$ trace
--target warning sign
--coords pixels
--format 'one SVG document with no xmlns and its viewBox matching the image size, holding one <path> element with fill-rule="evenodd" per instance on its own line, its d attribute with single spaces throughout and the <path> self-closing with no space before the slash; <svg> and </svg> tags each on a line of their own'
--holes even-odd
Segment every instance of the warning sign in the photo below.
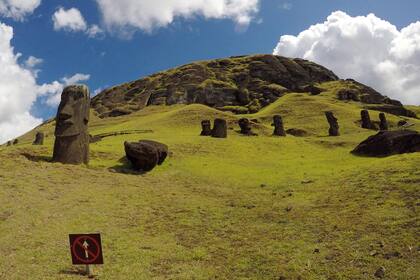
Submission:
<svg viewBox="0 0 420 280">
<path fill-rule="evenodd" d="M 76 265 L 79 264 L 103 264 L 103 260 L 101 240 L 100 234 L 70 234 L 69 236 L 71 253 L 72 259 L 72 263 Z"/>
</svg>

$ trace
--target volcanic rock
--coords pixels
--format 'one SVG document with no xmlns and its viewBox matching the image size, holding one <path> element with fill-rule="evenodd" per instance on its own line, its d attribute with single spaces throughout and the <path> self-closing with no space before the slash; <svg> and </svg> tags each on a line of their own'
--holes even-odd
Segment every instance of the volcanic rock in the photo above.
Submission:
<svg viewBox="0 0 420 280">
<path fill-rule="evenodd" d="M 88 87 L 84 85 L 72 85 L 65 88 L 62 93 L 61 100 L 56 117 L 55 140 L 53 155 L 53 161 L 68 164 L 80 164 L 89 162 L 89 141 L 88 126 L 89 118 L 90 96 Z"/>
<path fill-rule="evenodd" d="M 286 136 L 286 132 L 285 132 L 282 118 L 280 115 L 276 115 L 274 116 L 273 117 L 273 121 L 272 126 L 274 126 L 274 130 L 273 135 L 278 136 Z"/>
<path fill-rule="evenodd" d="M 211 128 L 211 124 L 210 120 L 203 120 L 201 123 L 202 130 L 200 135 L 203 136 L 210 136 L 212 132 Z"/>
<path fill-rule="evenodd" d="M 227 138 L 227 124 L 226 120 L 222 119 L 215 119 L 214 121 L 214 125 L 212 130 L 212 134 L 211 136 L 215 138 Z"/>
<path fill-rule="evenodd" d="M 147 172 L 152 170 L 158 164 L 159 160 L 159 154 L 157 149 L 155 145 L 147 143 L 134 142 L 130 143 L 131 142 L 125 142 L 124 145 L 127 159 L 130 161 L 134 169 L 139 171 L 143 171 Z"/>
<path fill-rule="evenodd" d="M 329 111 L 325 112 L 325 115 L 329 124 L 330 128 L 329 129 L 329 135 L 332 136 L 339 136 L 339 127 L 337 118 L 336 118 L 333 113 L 334 112 Z"/>
<path fill-rule="evenodd" d="M 241 130 L 240 131 L 241 134 L 249 136 L 254 136 L 257 135 L 253 132 L 252 131 L 251 123 L 250 123 L 249 119 L 245 118 L 241 118 L 238 122 L 239 125 Z"/>
<path fill-rule="evenodd" d="M 389 127 L 386 117 L 384 113 L 380 113 L 379 115 L 380 123 L 380 129 L 381 131 L 388 130 L 389 128 Z"/>
<path fill-rule="evenodd" d="M 362 110 L 361 113 L 361 127 L 367 129 L 375 129 L 375 127 L 371 121 L 370 116 L 368 110 Z"/>
<path fill-rule="evenodd" d="M 381 131 L 375 135 L 371 136 L 359 144 L 352 152 L 352 153 L 356 155 L 369 156 L 380 157 L 406 153 L 420 152 L 420 135 L 418 132 L 410 130 L 398 130 L 396 131 Z"/>
<path fill-rule="evenodd" d="M 36 135 L 35 139 L 33 143 L 33 145 L 43 145 L 44 143 L 44 133 L 40 132 L 37 132 Z"/>
</svg>

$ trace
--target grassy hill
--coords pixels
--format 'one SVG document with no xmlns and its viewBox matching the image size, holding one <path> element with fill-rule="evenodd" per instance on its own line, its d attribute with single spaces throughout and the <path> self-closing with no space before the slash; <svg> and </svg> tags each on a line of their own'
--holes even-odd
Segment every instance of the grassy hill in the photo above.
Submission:
<svg viewBox="0 0 420 280">
<path fill-rule="evenodd" d="M 111 136 L 91 145 L 91 161 L 89 166 L 74 166 L 51 163 L 54 121 L 50 122 L 21 137 L 18 145 L 0 148 L 0 279 L 80 279 L 83 267 L 72 267 L 68 242 L 68 233 L 101 232 L 103 241 L 105 265 L 94 269 L 100 279 L 279 279 L 281 275 L 287 279 L 374 279 L 374 272 L 383 265 L 386 279 L 416 279 L 420 273 L 419 264 L 418 222 L 420 173 L 420 157 L 418 153 L 379 158 L 356 157 L 349 153 L 356 145 L 374 132 L 359 128 L 361 103 L 339 101 L 334 96 L 338 81 L 319 85 L 328 91 L 317 96 L 301 93 L 289 93 L 256 113 L 245 117 L 260 121 L 253 126 L 260 136 L 246 137 L 238 134 L 237 120 L 242 116 L 220 111 L 203 105 L 150 106 L 126 116 L 101 119 L 92 111 L 90 134 L 97 134 L 139 130 L 132 134 Z M 170 148 L 170 155 L 163 165 L 146 174 L 131 173 L 129 165 L 124 159 L 123 141 L 135 141 L 149 138 L 166 143 Z M 229 121 L 229 137 L 225 139 L 200 137 L 200 120 L 224 117 Z M 286 128 L 305 129 L 309 137 L 272 137 L 271 119 L 273 114 L 282 114 Z M 342 136 L 328 138 L 324 110 L 332 110 L 339 119 Z M 45 146 L 31 146 L 36 131 L 44 131 L 47 135 Z M 393 130 L 401 118 L 387 113 Z M 409 119 L 416 130 L 420 131 L 420 120 Z M 377 112 L 371 111 L 371 119 L 378 120 Z M 412 106 L 411 110 L 419 112 L 419 107 Z"/>
</svg>

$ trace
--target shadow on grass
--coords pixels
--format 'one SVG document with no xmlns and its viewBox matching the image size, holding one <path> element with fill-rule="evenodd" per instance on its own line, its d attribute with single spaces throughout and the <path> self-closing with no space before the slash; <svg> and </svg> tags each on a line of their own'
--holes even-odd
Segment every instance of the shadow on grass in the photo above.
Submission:
<svg viewBox="0 0 420 280">
<path fill-rule="evenodd" d="M 74 267 L 76 268 L 67 269 L 63 269 L 59 271 L 60 274 L 69 275 L 74 275 L 87 276 L 86 269 L 84 269 L 80 267 Z"/>
<path fill-rule="evenodd" d="M 125 156 L 118 160 L 118 164 L 109 168 L 108 170 L 112 172 L 125 174 L 138 175 L 142 175 L 148 173 L 144 171 L 138 171 L 133 169 L 132 165 Z"/>
<path fill-rule="evenodd" d="M 27 159 L 34 162 L 52 162 L 52 157 L 47 156 L 43 156 L 30 154 L 25 152 L 20 154 L 25 157 Z"/>
</svg>

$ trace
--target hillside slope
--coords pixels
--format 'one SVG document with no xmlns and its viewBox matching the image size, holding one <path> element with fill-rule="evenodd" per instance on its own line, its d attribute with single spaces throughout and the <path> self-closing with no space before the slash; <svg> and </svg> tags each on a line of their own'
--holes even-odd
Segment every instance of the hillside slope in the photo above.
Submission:
<svg viewBox="0 0 420 280">
<path fill-rule="evenodd" d="M 404 109 L 400 102 L 388 98 L 371 88 L 352 80 L 342 81 L 331 71 L 322 66 L 303 59 L 294 59 L 270 55 L 253 55 L 197 62 L 168 70 L 134 81 L 106 89 L 93 99 L 92 106 L 101 118 L 112 117 L 130 114 L 151 105 L 198 104 L 202 104 L 225 111 L 231 111 L 237 113 L 254 113 L 274 102 L 279 98 L 291 92 L 310 92 L 315 95 L 320 93 L 319 84 L 336 81 L 341 87 L 341 92 L 337 91 L 337 98 L 344 100 L 354 100 L 366 104 L 376 104 L 373 108 L 391 113 L 413 117 L 416 115 Z"/>
<path fill-rule="evenodd" d="M 19 145 L 0 148 L 0 252 L 0 279 L 80 279 L 81 269 L 71 265 L 67 234 L 79 232 L 101 232 L 103 240 L 105 265 L 97 268 L 98 279 L 278 279 L 282 276 L 286 279 L 375 279 L 374 272 L 383 265 L 387 279 L 415 279 L 419 275 L 418 232 L 420 157 L 418 153 L 379 158 L 356 157 L 349 153 L 359 142 L 376 132 L 359 128 L 360 111 L 367 104 L 357 101 L 337 100 L 337 92 L 349 85 L 343 81 L 331 81 L 318 85 L 326 91 L 318 95 L 291 92 L 248 117 L 257 120 L 252 127 L 260 136 L 248 137 L 239 135 L 237 122 L 241 115 L 221 111 L 200 104 L 147 107 L 128 115 L 111 118 L 100 118 L 98 112 L 92 110 L 90 128 L 91 135 L 109 133 L 109 137 L 91 145 L 91 161 L 89 166 L 70 166 L 49 162 L 52 154 L 54 120 L 19 138 Z M 124 159 L 123 142 L 150 139 L 168 143 L 171 152 L 164 164 L 149 173 L 141 174 L 130 171 L 130 166 Z M 217 117 L 227 118 L 230 127 L 228 139 L 200 138 L 200 121 Z M 302 129 L 308 132 L 308 137 L 272 137 L 271 117 L 278 112 L 283 116 L 286 128 Z M 324 110 L 332 110 L 339 120 L 342 136 L 327 137 L 328 126 L 324 114 Z M 392 129 L 397 129 L 397 122 L 404 118 L 415 125 L 411 128 L 420 131 L 420 120 L 387 114 Z M 36 130 L 47 134 L 45 146 L 31 146 Z M 377 120 L 377 114 L 371 111 L 372 120 Z M 113 135 L 121 132 L 132 133 L 124 135 Z"/>
</svg>

